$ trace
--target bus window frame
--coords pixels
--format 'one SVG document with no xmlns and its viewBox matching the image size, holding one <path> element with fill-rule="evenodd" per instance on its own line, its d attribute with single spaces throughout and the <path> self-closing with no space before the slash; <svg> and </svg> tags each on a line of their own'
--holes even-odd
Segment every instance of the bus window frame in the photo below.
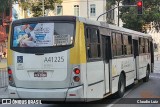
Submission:
<svg viewBox="0 0 160 107">
<path fill-rule="evenodd" d="M 68 21 L 54 20 L 56 21 L 52 20 L 47 20 L 41 19 L 43 20 L 35 21 L 30 21 L 28 24 L 26 19 L 26 22 L 21 23 L 21 22 L 16 23 L 12 23 L 10 33 L 10 42 L 9 40 L 10 44 L 10 49 L 14 51 L 22 53 L 37 54 L 52 53 L 56 52 L 60 52 L 74 47 L 75 41 L 76 31 L 77 33 L 76 28 L 76 21 Z M 72 23 L 74 25 L 73 34 L 73 43 L 69 45 L 52 46 L 40 47 L 24 47 L 26 48 L 20 47 L 13 47 L 13 36 L 11 36 L 12 35 L 14 34 L 14 27 L 19 25 L 32 24 L 36 24 L 38 23 Z"/>
<path fill-rule="evenodd" d="M 117 55 L 117 53 L 115 57 L 113 54 L 113 50 L 112 53 L 112 59 L 116 59 L 130 57 L 134 57 L 133 50 L 133 39 L 131 34 L 127 34 L 127 33 L 113 30 L 111 32 L 111 47 L 112 45 L 111 51 L 113 48 L 112 44 L 113 46 L 112 41 L 112 33 L 115 33 L 116 36 L 116 33 L 121 34 L 122 42 L 123 47 L 124 46 L 123 39 L 123 35 L 125 35 L 129 37 L 130 35 L 131 39 L 131 43 L 132 41 L 131 46 L 131 54 L 127 55 L 128 54 L 125 55 L 123 51 L 125 50 L 122 48 L 122 55 Z M 116 54 L 117 52 L 117 47 L 116 49 Z M 129 44 L 129 41 L 128 42 Z M 117 44 L 116 43 L 116 45 L 117 45 Z"/>
<path fill-rule="evenodd" d="M 85 37 L 86 51 L 86 56 L 87 62 L 101 61 L 103 60 L 102 51 L 102 38 L 100 32 L 99 27 L 97 26 L 86 24 L 85 25 Z M 91 39 L 89 38 L 89 40 L 87 40 L 87 37 L 89 37 L 87 34 L 88 34 L 88 31 L 87 33 L 88 29 L 96 29 L 98 32 L 100 43 L 99 41 L 100 49 L 100 57 L 93 58 L 89 58 L 88 55 L 88 51 L 87 47 L 88 49 L 88 44 L 90 44 Z M 86 42 L 89 41 L 89 43 Z"/>
</svg>

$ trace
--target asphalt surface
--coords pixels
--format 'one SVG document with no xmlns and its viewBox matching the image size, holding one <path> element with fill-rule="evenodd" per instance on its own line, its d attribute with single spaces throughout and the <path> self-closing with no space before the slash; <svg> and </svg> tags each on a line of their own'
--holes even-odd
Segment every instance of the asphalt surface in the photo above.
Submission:
<svg viewBox="0 0 160 107">
<path fill-rule="evenodd" d="M 111 107 L 160 107 L 160 61 L 155 61 L 155 64 L 154 73 L 152 73 L 150 74 L 150 78 L 148 82 L 143 82 L 141 81 L 130 89 L 129 91 L 124 97 L 113 102 L 111 103 L 117 103 L 115 104 L 108 105 Z"/>
</svg>

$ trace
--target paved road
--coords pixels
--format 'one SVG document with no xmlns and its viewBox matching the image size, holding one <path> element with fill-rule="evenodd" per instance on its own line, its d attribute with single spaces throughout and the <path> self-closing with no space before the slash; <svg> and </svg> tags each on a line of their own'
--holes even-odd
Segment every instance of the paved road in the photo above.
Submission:
<svg viewBox="0 0 160 107">
<path fill-rule="evenodd" d="M 125 98 L 119 99 L 113 102 L 117 104 L 111 104 L 108 106 L 113 107 L 136 107 L 134 106 L 139 107 L 160 107 L 160 61 L 156 61 L 155 64 L 154 74 L 153 72 L 150 76 L 150 81 L 145 83 L 141 82 L 134 86 L 129 91 L 124 97 Z M 133 102 L 143 102 L 141 101 L 145 102 L 150 103 L 152 99 L 152 101 L 152 102 L 154 101 L 158 101 L 159 104 L 121 104 L 122 102 L 125 103 L 129 103 L 126 101 L 131 101 L 131 103 L 133 99 Z M 147 99 L 150 98 L 151 98 L 151 99 Z M 141 99 L 142 98 L 144 99 Z M 156 99 L 157 98 L 159 99 Z M 127 102 L 124 102 L 125 101 Z"/>
</svg>

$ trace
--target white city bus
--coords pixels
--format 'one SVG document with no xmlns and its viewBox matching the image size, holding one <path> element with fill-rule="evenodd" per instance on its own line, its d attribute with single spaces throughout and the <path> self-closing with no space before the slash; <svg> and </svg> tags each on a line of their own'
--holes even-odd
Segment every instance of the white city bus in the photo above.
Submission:
<svg viewBox="0 0 160 107">
<path fill-rule="evenodd" d="M 8 43 L 8 64 L 9 86 L 8 86 L 10 98 L 53 98 L 63 101 L 70 101 L 75 100 L 80 101 L 90 101 L 104 98 L 114 93 L 117 93 L 118 97 L 123 97 L 126 87 L 138 80 L 142 79 L 148 82 L 150 73 L 153 69 L 153 48 L 152 39 L 150 35 L 119 27 L 102 22 L 93 21 L 83 18 L 71 16 L 51 16 L 49 17 L 45 17 L 33 18 L 17 20 L 12 23 Z"/>
</svg>

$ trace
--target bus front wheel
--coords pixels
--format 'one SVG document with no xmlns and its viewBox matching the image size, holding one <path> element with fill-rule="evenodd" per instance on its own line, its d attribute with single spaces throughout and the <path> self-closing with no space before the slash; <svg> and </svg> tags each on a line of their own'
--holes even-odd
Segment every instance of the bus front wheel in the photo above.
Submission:
<svg viewBox="0 0 160 107">
<path fill-rule="evenodd" d="M 125 92 L 125 78 L 123 74 L 121 74 L 119 78 L 118 86 L 118 90 L 117 95 L 119 98 L 123 97 L 123 96 Z"/>
</svg>

